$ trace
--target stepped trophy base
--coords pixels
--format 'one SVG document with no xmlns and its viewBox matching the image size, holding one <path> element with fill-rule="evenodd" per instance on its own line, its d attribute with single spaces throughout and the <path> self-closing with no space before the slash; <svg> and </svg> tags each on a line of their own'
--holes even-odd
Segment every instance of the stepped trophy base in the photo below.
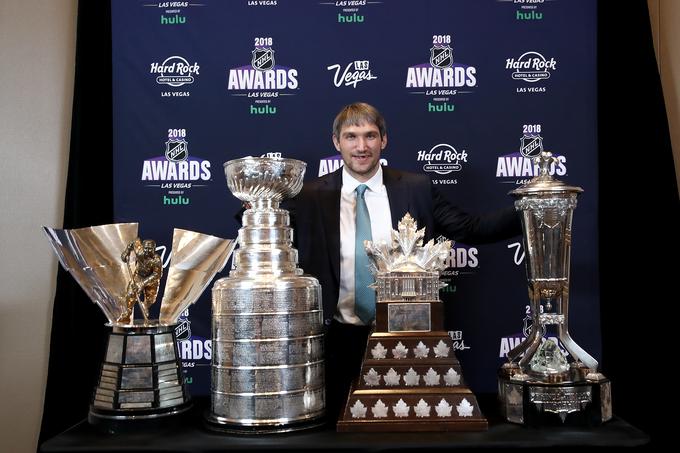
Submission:
<svg viewBox="0 0 680 453">
<path fill-rule="evenodd" d="M 149 325 L 136 325 L 131 327 L 114 326 L 109 334 L 106 354 L 90 408 L 88 420 L 92 425 L 107 424 L 124 425 L 126 421 L 153 420 L 182 413 L 191 408 L 192 404 L 183 382 L 182 368 L 177 348 L 175 326 Z"/>
<path fill-rule="evenodd" d="M 375 332 L 369 337 L 366 356 L 362 364 L 361 375 L 353 384 L 341 418 L 337 424 L 337 432 L 403 432 L 446 431 L 482 431 L 488 429 L 488 422 L 481 412 L 475 396 L 463 381 L 460 364 L 454 354 L 452 341 L 444 330 L 418 333 L 399 333 Z"/>
</svg>

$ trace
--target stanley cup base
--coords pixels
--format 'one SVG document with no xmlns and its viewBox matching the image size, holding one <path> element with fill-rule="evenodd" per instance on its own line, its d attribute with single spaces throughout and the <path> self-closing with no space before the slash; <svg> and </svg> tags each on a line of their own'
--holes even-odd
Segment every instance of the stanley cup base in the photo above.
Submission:
<svg viewBox="0 0 680 453">
<path fill-rule="evenodd" d="M 269 434 L 292 432 L 316 428 L 325 424 L 326 420 L 323 416 L 323 411 L 318 414 L 313 414 L 307 419 L 296 421 L 282 421 L 278 423 L 274 423 L 250 425 L 246 425 L 241 422 L 233 420 L 228 420 L 222 417 L 217 416 L 207 411 L 204 415 L 204 425 L 209 430 L 222 433 L 250 435 Z"/>
<path fill-rule="evenodd" d="M 105 357 L 89 411 L 88 421 L 94 425 L 106 424 L 120 426 L 130 421 L 151 420 L 159 419 L 182 413 L 191 408 L 192 404 L 184 384 L 181 364 L 178 353 L 175 326 L 149 325 L 128 326 L 114 326 L 109 335 Z"/>
<path fill-rule="evenodd" d="M 501 413 L 507 421 L 533 427 L 548 426 L 597 426 L 612 419 L 611 398 L 611 382 L 605 378 L 594 381 L 586 381 L 556 384 L 515 381 L 500 376 L 499 381 L 499 398 L 501 406 Z"/>
</svg>

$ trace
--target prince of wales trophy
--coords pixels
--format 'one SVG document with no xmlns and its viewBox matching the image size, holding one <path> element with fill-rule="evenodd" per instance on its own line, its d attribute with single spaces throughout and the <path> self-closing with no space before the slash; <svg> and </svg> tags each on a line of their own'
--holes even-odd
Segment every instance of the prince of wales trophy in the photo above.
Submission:
<svg viewBox="0 0 680 453">
<path fill-rule="evenodd" d="M 610 381 L 597 371 L 598 362 L 574 342 L 568 331 L 568 306 L 572 219 L 578 196 L 582 191 L 581 187 L 568 186 L 549 175 L 549 167 L 557 162 L 551 153 L 544 151 L 535 158 L 539 168 L 539 174 L 526 184 L 510 192 L 516 198 L 515 207 L 521 212 L 531 313 L 533 322 L 530 336 L 507 354 L 508 360 L 499 370 L 499 396 L 504 416 L 508 421 L 528 425 L 539 425 L 558 423 L 595 425 L 612 419 Z M 558 344 L 550 338 L 558 338 Z"/>
<path fill-rule="evenodd" d="M 407 213 L 398 224 L 398 231 L 393 230 L 391 244 L 364 242 L 376 282 L 371 286 L 377 291 L 376 324 L 368 339 L 360 374 L 352 386 L 338 426 L 337 431 L 479 431 L 488 429 L 487 421 L 481 412 L 475 396 L 463 380 L 461 367 L 455 355 L 452 340 L 443 327 L 443 303 L 439 299 L 439 290 L 446 285 L 439 280 L 439 274 L 446 267 L 445 261 L 451 250 L 451 241 L 436 243 L 432 240 L 423 246 L 424 229 L 418 230 L 415 220 Z"/>
<path fill-rule="evenodd" d="M 138 223 L 121 223 L 74 229 L 58 229 L 42 227 L 62 266 L 70 273 L 95 304 L 99 306 L 111 327 L 108 337 L 106 352 L 90 407 L 88 420 L 92 424 L 109 425 L 154 419 L 184 412 L 191 407 L 191 400 L 184 383 L 175 330 L 178 317 L 191 304 L 195 302 L 212 279 L 225 265 L 235 245 L 234 241 L 185 230 L 173 229 L 172 255 L 158 319 L 151 319 L 150 310 L 156 299 L 162 274 L 161 257 L 155 253 L 155 241 L 138 239 Z M 144 320 L 134 320 L 134 308 L 138 304 Z"/>
</svg>

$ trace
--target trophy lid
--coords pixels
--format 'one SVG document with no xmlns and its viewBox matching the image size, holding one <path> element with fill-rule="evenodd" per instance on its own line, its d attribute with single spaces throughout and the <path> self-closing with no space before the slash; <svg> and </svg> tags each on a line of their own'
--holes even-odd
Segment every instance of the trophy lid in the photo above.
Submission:
<svg viewBox="0 0 680 453">
<path fill-rule="evenodd" d="M 520 197 L 528 195 L 534 195 L 548 193 L 565 193 L 569 192 L 577 194 L 583 192 L 582 188 L 575 186 L 568 186 L 563 182 L 552 177 L 549 171 L 550 165 L 558 162 L 557 158 L 547 151 L 543 151 L 536 157 L 532 160 L 539 166 L 539 174 L 533 178 L 527 183 L 516 189 L 509 192 L 510 195 Z"/>
</svg>

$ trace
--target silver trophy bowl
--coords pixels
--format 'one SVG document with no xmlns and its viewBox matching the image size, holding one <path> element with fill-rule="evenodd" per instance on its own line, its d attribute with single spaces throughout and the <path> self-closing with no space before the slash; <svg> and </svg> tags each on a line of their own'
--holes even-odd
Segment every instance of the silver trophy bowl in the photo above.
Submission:
<svg viewBox="0 0 680 453">
<path fill-rule="evenodd" d="M 242 201 L 250 203 L 267 200 L 280 201 L 287 198 L 291 198 L 298 194 L 302 187 L 306 163 L 299 160 L 284 158 L 262 158 L 247 157 L 224 162 L 224 168 L 228 186 L 233 195 Z"/>
</svg>

